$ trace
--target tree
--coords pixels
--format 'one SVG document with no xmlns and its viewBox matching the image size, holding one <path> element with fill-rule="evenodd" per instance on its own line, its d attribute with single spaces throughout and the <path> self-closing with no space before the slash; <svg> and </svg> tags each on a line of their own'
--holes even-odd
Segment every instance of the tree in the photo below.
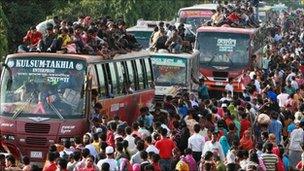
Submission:
<svg viewBox="0 0 304 171">
<path fill-rule="evenodd" d="M 55 0 L 44 2 L 46 1 L 36 0 L 32 0 L 30 1 L 5 1 L 2 3 L 2 7 L 5 14 L 9 22 L 7 26 L 8 42 L 9 49 L 9 53 L 12 53 L 16 51 L 18 45 L 22 43 L 22 38 L 26 33 L 30 27 L 31 26 L 35 25 L 42 21 L 46 20 L 46 16 L 51 15 L 54 9 L 61 0 Z"/>
<path fill-rule="evenodd" d="M 3 56 L 5 56 L 6 55 L 8 51 L 8 47 L 7 32 L 6 26 L 8 25 L 8 21 L 2 9 L 2 3 L 0 3 L 0 57 L 2 62 Z"/>
</svg>

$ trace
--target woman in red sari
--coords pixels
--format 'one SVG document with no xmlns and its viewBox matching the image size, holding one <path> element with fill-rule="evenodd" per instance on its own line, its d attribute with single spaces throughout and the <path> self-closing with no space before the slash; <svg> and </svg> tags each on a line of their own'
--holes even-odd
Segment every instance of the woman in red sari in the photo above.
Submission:
<svg viewBox="0 0 304 171">
<path fill-rule="evenodd" d="M 240 141 L 240 148 L 246 150 L 248 150 L 253 149 L 254 145 L 250 134 L 250 130 L 246 130 L 244 133 L 244 134 L 241 140 Z"/>
</svg>

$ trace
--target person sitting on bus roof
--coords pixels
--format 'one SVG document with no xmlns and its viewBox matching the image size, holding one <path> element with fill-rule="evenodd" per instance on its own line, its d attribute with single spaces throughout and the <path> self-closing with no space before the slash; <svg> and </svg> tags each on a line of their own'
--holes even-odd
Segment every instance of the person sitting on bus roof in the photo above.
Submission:
<svg viewBox="0 0 304 171">
<path fill-rule="evenodd" d="M 50 24 L 47 28 L 47 32 L 46 34 L 39 43 L 38 46 L 37 51 L 42 52 L 46 52 L 48 48 L 50 48 L 55 37 L 56 36 L 53 30 L 53 26 Z"/>
<path fill-rule="evenodd" d="M 51 46 L 50 47 L 47 51 L 52 52 L 56 52 L 60 50 L 62 50 L 66 52 L 67 52 L 67 45 L 71 43 L 72 41 L 71 37 L 67 34 L 69 33 L 67 28 L 62 28 L 58 31 L 60 32 L 57 38 L 54 39 Z"/>
<path fill-rule="evenodd" d="M 82 35 L 82 39 L 84 44 L 84 52 L 91 55 L 96 55 L 98 49 L 101 45 L 101 44 L 105 43 L 105 41 L 97 36 L 97 28 L 95 27 L 91 27 Z"/>
<path fill-rule="evenodd" d="M 166 41 L 165 46 L 168 47 L 169 51 L 172 53 L 180 53 L 181 49 L 182 38 L 179 35 L 177 29 L 175 29 L 174 28 L 172 37 L 168 37 L 170 38 Z"/>
<path fill-rule="evenodd" d="M 241 18 L 241 14 L 242 16 L 240 9 L 235 10 L 234 12 L 230 13 L 226 19 L 228 20 L 225 22 L 231 26 L 236 27 L 240 24 Z"/>
<path fill-rule="evenodd" d="M 84 21 L 85 16 L 84 15 L 80 15 L 80 17 L 79 15 L 77 21 L 73 22 L 73 26 L 77 25 L 82 26 L 82 25 Z"/>
<path fill-rule="evenodd" d="M 212 15 L 211 20 L 212 21 L 211 25 L 214 26 L 219 26 L 221 22 L 222 23 L 224 19 L 224 16 L 222 12 L 222 7 L 218 6 L 220 7 L 217 7 L 216 12 Z"/>
<path fill-rule="evenodd" d="M 79 24 L 77 24 L 73 26 L 74 32 L 74 33 L 72 37 L 74 44 L 75 42 L 76 48 L 76 52 L 80 54 L 84 53 L 84 43 L 82 37 L 83 31 L 83 27 Z"/>
<path fill-rule="evenodd" d="M 160 49 L 167 49 L 166 42 L 168 38 L 166 35 L 165 31 L 163 27 L 160 27 L 158 32 L 156 32 L 153 38 L 154 39 L 152 43 L 151 50 L 156 50 L 156 51 Z"/>
<path fill-rule="evenodd" d="M 23 41 L 24 45 L 19 45 L 18 50 L 19 54 L 21 52 L 29 52 L 36 51 L 37 49 L 38 44 L 39 42 L 42 38 L 42 34 L 39 32 L 37 30 L 35 26 L 31 26 L 29 30 L 26 35 L 23 39 Z"/>
<path fill-rule="evenodd" d="M 129 49 L 137 51 L 141 49 L 142 47 L 137 41 L 134 35 L 132 34 L 130 34 L 126 32 L 126 27 L 127 29 L 125 21 L 121 20 L 120 19 L 117 23 L 119 31 L 121 34 L 120 41 L 121 41 L 125 44 L 123 45 Z"/>
<path fill-rule="evenodd" d="M 169 37 L 171 37 L 173 34 L 173 30 L 177 28 L 176 27 L 172 25 L 169 24 L 167 31 L 166 29 L 167 34 L 165 34 Z"/>
<path fill-rule="evenodd" d="M 122 43 L 118 40 L 120 40 L 121 33 L 120 35 L 119 30 L 116 24 L 112 21 L 108 21 L 107 25 L 108 27 L 106 36 L 108 37 L 106 39 L 109 45 L 110 50 L 115 51 L 115 53 L 124 54 L 126 54 L 128 52 L 127 49 L 124 48 Z"/>
<path fill-rule="evenodd" d="M 259 23 L 256 18 L 255 16 L 253 7 L 248 7 L 247 11 L 246 12 L 249 18 L 247 19 L 249 19 L 248 22 L 249 26 L 254 27 L 258 27 L 259 26 L 258 22 Z"/>
<path fill-rule="evenodd" d="M 156 38 L 156 34 L 159 30 L 159 27 L 157 26 L 155 26 L 149 40 L 149 44 L 151 48 L 154 41 L 157 41 L 155 40 Z"/>
</svg>

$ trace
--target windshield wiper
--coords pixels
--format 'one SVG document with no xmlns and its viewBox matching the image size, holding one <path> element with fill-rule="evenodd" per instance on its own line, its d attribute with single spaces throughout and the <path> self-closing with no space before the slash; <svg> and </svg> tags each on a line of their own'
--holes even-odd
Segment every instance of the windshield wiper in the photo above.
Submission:
<svg viewBox="0 0 304 171">
<path fill-rule="evenodd" d="M 51 108 L 61 120 L 64 120 L 64 118 L 60 113 L 56 107 L 51 103 L 48 103 Z"/>
<path fill-rule="evenodd" d="M 25 104 L 22 105 L 20 109 L 15 112 L 14 113 L 12 117 L 14 119 L 16 119 L 22 112 L 24 110 L 26 106 L 30 104 L 34 97 L 32 96 L 25 101 Z"/>
</svg>

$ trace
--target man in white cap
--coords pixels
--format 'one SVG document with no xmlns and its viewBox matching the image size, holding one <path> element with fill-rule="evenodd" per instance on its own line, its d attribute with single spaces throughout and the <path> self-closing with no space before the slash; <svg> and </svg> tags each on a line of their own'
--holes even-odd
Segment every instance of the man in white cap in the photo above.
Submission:
<svg viewBox="0 0 304 171">
<path fill-rule="evenodd" d="M 111 146 L 107 146 L 105 151 L 107 156 L 106 158 L 98 161 L 97 166 L 101 171 L 102 165 L 104 163 L 108 163 L 110 166 L 110 171 L 118 171 L 118 166 L 117 168 L 116 162 L 114 158 L 114 148 Z"/>
</svg>

